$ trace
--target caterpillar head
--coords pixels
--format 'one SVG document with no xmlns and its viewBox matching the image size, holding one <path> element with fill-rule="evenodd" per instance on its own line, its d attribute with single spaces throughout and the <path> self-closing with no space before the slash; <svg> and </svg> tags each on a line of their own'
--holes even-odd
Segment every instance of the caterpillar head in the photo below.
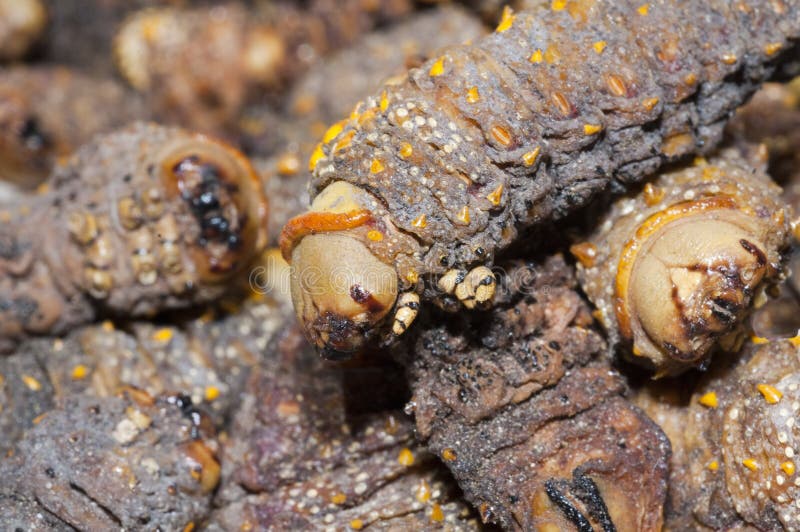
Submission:
<svg viewBox="0 0 800 532">
<path fill-rule="evenodd" d="M 359 188 L 344 182 L 335 182 L 324 189 L 315 199 L 308 212 L 289 221 L 281 234 L 281 246 L 284 256 L 291 264 L 291 293 L 296 313 L 310 341 L 318 347 L 327 358 L 341 359 L 364 348 L 394 305 L 398 294 L 397 274 L 394 268 L 379 258 L 366 244 L 368 235 L 377 221 L 369 207 L 374 200 L 368 193 Z"/>
<path fill-rule="evenodd" d="M 648 358 L 661 374 L 673 373 L 702 360 L 722 337 L 737 330 L 764 281 L 776 275 L 779 267 L 769 261 L 768 227 L 755 213 L 737 208 L 732 198 L 719 196 L 673 205 L 649 217 L 637 229 L 636 234 L 624 247 L 617 270 L 615 310 L 621 334 L 633 343 L 634 354 Z"/>
<path fill-rule="evenodd" d="M 237 151 L 224 144 L 196 134 L 165 147 L 161 171 L 167 194 L 184 202 L 183 215 L 189 223 L 184 226 L 189 233 L 182 236 L 191 243 L 190 254 L 200 279 L 209 282 L 218 282 L 241 270 L 266 243 L 266 205 L 256 173 L 246 159 Z"/>
</svg>

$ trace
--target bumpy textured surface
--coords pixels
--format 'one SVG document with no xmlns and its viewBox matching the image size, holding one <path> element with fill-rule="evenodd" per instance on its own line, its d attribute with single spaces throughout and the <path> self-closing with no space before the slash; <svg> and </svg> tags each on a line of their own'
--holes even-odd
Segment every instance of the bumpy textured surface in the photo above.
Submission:
<svg viewBox="0 0 800 532">
<path fill-rule="evenodd" d="M 30 66 L 9 68 L 0 72 L 0 179 L 10 181 L 24 188 L 34 188 L 49 174 L 58 160 L 70 155 L 97 134 L 109 132 L 133 121 L 147 118 L 146 111 L 139 97 L 114 81 L 92 78 L 65 67 Z"/>
<path fill-rule="evenodd" d="M 485 522 L 497 523 L 507 529 L 552 529 L 657 530 L 662 521 L 662 507 L 665 495 L 669 445 L 658 427 L 621 397 L 626 385 L 603 357 L 606 344 L 593 328 L 589 309 L 576 292 L 573 273 L 560 256 L 554 256 L 533 267 L 520 266 L 508 276 L 524 280 L 516 302 L 504 301 L 488 313 L 429 328 L 421 333 L 408 358 L 412 399 L 408 406 L 415 413 L 418 435 L 450 468 L 469 501 L 476 506 Z"/>
<path fill-rule="evenodd" d="M 141 316 L 208 301 L 220 296 L 226 289 L 224 282 L 244 269 L 266 242 L 266 205 L 256 177 L 248 162 L 237 152 L 221 143 L 180 130 L 138 123 L 117 133 L 99 137 L 82 149 L 65 165 L 57 169 L 48 182 L 48 191 L 0 212 L 4 223 L 0 227 L 0 347 L 7 348 L 29 334 L 62 333 L 101 314 L 124 313 L 128 316 Z"/>
<path fill-rule="evenodd" d="M 410 66 L 427 58 L 439 48 L 479 37 L 486 31 L 475 17 L 455 6 L 445 6 L 417 14 L 384 30 L 371 32 L 350 46 L 319 61 L 295 85 L 288 96 L 290 111 L 289 117 L 279 117 L 259 106 L 245 111 L 242 121 L 262 125 L 253 129 L 243 126 L 240 143 L 248 154 L 272 156 L 253 161 L 263 180 L 267 197 L 277 199 L 270 204 L 270 243 L 277 244 L 280 231 L 286 222 L 303 211 L 308 204 L 308 160 L 317 142 L 329 125 L 351 111 L 358 101 L 372 93 L 386 78 L 403 73 Z"/>
<path fill-rule="evenodd" d="M 273 355 L 251 375 L 242 404 L 230 428 L 230 437 L 223 450 L 223 481 L 209 526 L 210 530 L 346 529 L 411 530 L 478 530 L 477 518 L 459 496 L 458 488 L 438 461 L 414 441 L 413 426 L 407 416 L 395 409 L 407 398 L 401 368 L 386 361 L 337 367 L 320 360 L 295 328 L 290 328 L 268 348 Z"/>
<path fill-rule="evenodd" d="M 583 289 L 595 305 L 613 343 L 633 352 L 634 358 L 655 368 L 659 374 L 676 373 L 694 365 L 706 363 L 711 352 L 720 340 L 740 329 L 755 300 L 764 299 L 764 289 L 783 279 L 783 263 L 789 246 L 791 215 L 781 197 L 781 190 L 765 173 L 765 161 L 748 160 L 732 148 L 708 159 L 700 159 L 691 165 L 661 174 L 638 192 L 615 201 L 604 215 L 593 221 L 595 227 L 586 241 L 572 248 L 579 259 L 579 277 Z M 651 312 L 653 299 L 659 301 L 658 312 Z"/>
<path fill-rule="evenodd" d="M 11 530 L 23 520 L 28 520 L 22 528 L 29 531 L 38 522 L 40 514 L 66 528 L 58 519 L 76 528 L 100 530 L 145 528 L 179 530 L 203 517 L 208 511 L 211 493 L 219 481 L 219 465 L 214 455 L 217 444 L 213 437 L 202 434 L 192 417 L 183 413 L 178 399 L 168 397 L 156 399 L 142 392 L 132 391 L 122 397 L 98 399 L 84 396 L 70 399 L 60 409 L 49 412 L 17 447 L 12 457 L 0 463 L 4 481 L 0 498 L 0 529 Z M 34 513 L 32 498 L 40 510 Z"/>
<path fill-rule="evenodd" d="M 397 269 L 402 288 L 414 288 L 414 279 L 488 261 L 526 226 L 575 210 L 600 190 L 637 180 L 685 154 L 709 150 L 718 143 L 728 115 L 772 73 L 783 52 L 795 46 L 800 32 L 800 6 L 797 1 L 716 2 L 585 2 L 576 0 L 552 3 L 553 9 L 515 14 L 501 22 L 496 33 L 471 45 L 452 48 L 409 73 L 408 79 L 372 96 L 314 156 L 313 194 L 338 180 L 361 186 L 377 197 L 372 228 L 390 233 L 392 238 L 363 242 L 377 256 Z"/>
<path fill-rule="evenodd" d="M 800 385 L 798 341 L 794 339 L 747 345 L 740 357 L 715 363 L 711 371 L 694 389 L 690 399 L 686 394 L 677 394 L 670 403 L 648 387 L 640 392 L 637 401 L 667 432 L 674 450 L 671 468 L 669 504 L 666 514 L 666 525 L 673 530 L 704 529 L 739 529 L 748 525 L 763 530 L 796 529 L 800 520 L 797 505 L 800 482 L 796 472 L 796 452 L 800 451 L 800 439 L 795 421 L 800 401 Z"/>
<path fill-rule="evenodd" d="M 239 392 L 244 386 L 250 370 L 265 356 L 268 343 L 291 319 L 290 300 L 285 293 L 288 274 L 286 264 L 274 253 L 270 253 L 255 266 L 254 291 L 243 299 L 241 295 L 219 303 L 221 308 L 209 309 L 200 317 L 166 325 L 144 322 L 124 322 L 115 326 L 111 322 L 81 327 L 61 339 L 33 339 L 19 345 L 13 355 L 0 357 L 0 456 L 4 455 L 41 416 L 71 396 L 82 395 L 111 397 L 128 387 L 135 387 L 155 396 L 170 393 L 181 393 L 187 400 L 208 412 L 217 428 L 222 429 L 240 402 Z"/>
<path fill-rule="evenodd" d="M 241 3 L 225 3 L 212 7 L 167 7 L 138 12 L 121 26 L 114 40 L 114 54 L 121 73 L 137 89 L 147 93 L 153 107 L 161 116 L 201 130 L 214 132 L 218 125 L 229 123 L 249 98 L 263 98 L 264 89 L 281 87 L 306 70 L 320 55 L 350 43 L 377 24 L 407 14 L 412 9 L 410 0 L 314 0 L 302 6 L 289 1 L 260 3 L 257 7 L 248 7 Z"/>
</svg>

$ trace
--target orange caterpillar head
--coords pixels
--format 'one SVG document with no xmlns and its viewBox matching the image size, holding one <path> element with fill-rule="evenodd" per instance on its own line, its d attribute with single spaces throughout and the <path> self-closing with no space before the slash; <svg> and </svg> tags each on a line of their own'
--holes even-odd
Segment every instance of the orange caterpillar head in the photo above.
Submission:
<svg viewBox="0 0 800 532">
<path fill-rule="evenodd" d="M 722 336 L 735 331 L 750 309 L 751 303 L 765 280 L 776 276 L 779 269 L 769 259 L 768 226 L 753 213 L 738 208 L 733 198 L 724 195 L 675 204 L 649 217 L 637 229 L 635 236 L 626 244 L 620 257 L 616 280 L 615 309 L 621 335 L 633 342 L 634 354 L 650 359 L 661 374 L 670 373 L 702 360 Z"/>
<path fill-rule="evenodd" d="M 371 206 L 374 200 L 368 193 L 359 188 L 344 182 L 336 182 L 324 189 L 315 199 L 308 212 L 289 221 L 283 231 L 281 238 L 281 246 L 284 256 L 291 264 L 291 292 L 296 313 L 310 341 L 329 358 L 342 358 L 363 348 L 373 335 L 377 325 L 385 319 L 397 300 L 398 290 L 397 274 L 394 268 L 378 258 L 364 243 L 364 237 L 369 238 L 375 232 L 369 228 L 376 223 Z"/>
</svg>

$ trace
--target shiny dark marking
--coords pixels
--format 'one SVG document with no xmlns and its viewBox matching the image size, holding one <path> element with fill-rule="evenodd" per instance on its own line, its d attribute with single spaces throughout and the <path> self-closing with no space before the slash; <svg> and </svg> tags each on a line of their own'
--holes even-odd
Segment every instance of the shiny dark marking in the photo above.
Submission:
<svg viewBox="0 0 800 532">
<path fill-rule="evenodd" d="M 616 528 L 609 514 L 608 509 L 596 483 L 589 477 L 575 470 L 573 473 L 572 491 L 587 507 L 592 518 L 602 526 L 604 532 L 616 532 Z"/>
<path fill-rule="evenodd" d="M 763 252 L 756 246 L 747 240 L 742 238 L 739 242 L 742 247 L 749 253 L 753 255 L 757 258 L 757 262 L 760 268 L 767 264 L 767 259 Z"/>
<path fill-rule="evenodd" d="M 712 300 L 711 310 L 715 317 L 716 317 L 721 321 L 729 325 L 734 323 L 737 315 L 741 309 L 739 304 L 720 297 Z"/>
<path fill-rule="evenodd" d="M 242 248 L 242 231 L 247 222 L 247 214 L 239 211 L 235 202 L 235 196 L 239 189 L 237 185 L 224 177 L 223 173 L 216 165 L 203 162 L 199 156 L 191 155 L 182 159 L 172 167 L 172 171 L 179 180 L 181 196 L 187 203 L 200 228 L 198 244 L 205 247 L 211 244 L 221 245 L 230 252 L 236 252 Z M 211 269 L 217 273 L 232 268 L 229 263 L 226 267 L 212 261 Z"/>
<path fill-rule="evenodd" d="M 545 491 L 549 498 L 562 512 L 570 522 L 574 524 L 580 532 L 594 532 L 593 528 L 588 520 L 580 510 L 558 489 L 556 482 L 552 478 L 545 482 Z"/>
<path fill-rule="evenodd" d="M 191 421 L 191 426 L 190 435 L 193 440 L 201 439 L 200 428 L 202 421 L 202 414 L 198 408 L 193 403 L 191 397 L 182 393 L 169 396 L 166 399 L 168 404 L 175 406 L 180 409 L 183 416 Z"/>
</svg>

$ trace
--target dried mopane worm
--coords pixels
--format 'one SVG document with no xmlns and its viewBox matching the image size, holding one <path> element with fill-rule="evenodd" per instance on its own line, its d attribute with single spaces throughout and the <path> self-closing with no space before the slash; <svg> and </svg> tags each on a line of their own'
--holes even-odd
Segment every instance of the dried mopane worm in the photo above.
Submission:
<svg viewBox="0 0 800 532">
<path fill-rule="evenodd" d="M 64 67 L 36 67 L 10 67 L 0 72 L 0 179 L 12 182 L 23 188 L 33 188 L 45 179 L 59 158 L 68 156 L 98 133 L 105 133 L 139 119 L 146 119 L 146 112 L 138 96 L 113 80 L 96 79 Z"/>
<path fill-rule="evenodd" d="M 283 255 L 294 264 L 295 307 L 312 341 L 332 353 L 360 350 L 370 338 L 390 339 L 410 326 L 421 298 L 433 300 L 445 308 L 474 307 L 491 301 L 495 280 L 488 268 L 497 252 L 515 240 L 518 232 L 538 222 L 567 214 L 613 183 L 626 184 L 653 172 L 664 163 L 717 144 L 728 115 L 773 71 L 784 49 L 792 48 L 800 32 L 800 1 L 770 1 L 732 4 L 722 0 L 707 2 L 583 2 L 553 1 L 551 10 L 514 14 L 507 10 L 495 33 L 472 44 L 451 48 L 359 105 L 349 118 L 333 126 L 311 158 L 313 202 L 309 212 L 290 221 L 283 232 Z"/>
<path fill-rule="evenodd" d="M 0 61 L 13 60 L 19 59 L 27 53 L 31 47 L 41 36 L 47 21 L 46 9 L 40 0 L 0 0 Z"/>
<path fill-rule="evenodd" d="M 224 281 L 244 268 L 266 242 L 266 206 L 256 175 L 245 158 L 228 146 L 200 135 L 148 124 L 136 124 L 124 130 L 97 138 L 51 175 L 48 192 L 27 199 L 13 211 L 0 212 L 4 223 L 0 227 L 0 347 L 8 348 L 16 340 L 30 334 L 61 333 L 104 312 L 140 316 L 210 300 L 224 293 Z"/>
<path fill-rule="evenodd" d="M 715 360 L 711 370 L 695 389 L 688 404 L 681 407 L 670 407 L 661 401 L 645 400 L 645 410 L 663 423 L 673 445 L 673 457 L 671 463 L 669 504 L 666 513 L 666 527 L 671 530 L 739 530 L 754 527 L 759 530 L 797 530 L 800 525 L 800 477 L 796 458 L 800 450 L 800 430 L 796 423 L 800 399 L 800 337 L 765 343 L 763 338 L 745 346 L 740 359 L 733 363 Z"/>
<path fill-rule="evenodd" d="M 782 253 L 788 248 L 790 232 L 789 217 L 780 196 L 781 191 L 761 169 L 755 169 L 734 150 L 728 150 L 718 156 L 660 176 L 639 193 L 616 201 L 599 221 L 595 231 L 588 240 L 572 247 L 573 254 L 579 259 L 579 275 L 583 289 L 598 309 L 600 318 L 614 343 L 627 343 L 636 359 L 649 361 L 659 375 L 673 374 L 703 363 L 716 345 L 737 346 L 743 320 L 754 304 L 765 298 L 764 289 L 783 278 Z"/>
<path fill-rule="evenodd" d="M 667 483 L 669 443 L 659 427 L 621 396 L 626 388 L 621 376 L 611 369 L 604 340 L 594 328 L 590 308 L 577 292 L 574 272 L 559 255 L 539 259 L 535 266 L 504 263 L 515 301 L 499 301 L 490 312 L 441 319 L 419 332 L 418 339 L 405 349 L 412 399 L 407 409 L 415 414 L 417 433 L 429 449 L 441 457 L 485 522 L 499 525 L 508 530 L 660 530 Z"/>
</svg>

